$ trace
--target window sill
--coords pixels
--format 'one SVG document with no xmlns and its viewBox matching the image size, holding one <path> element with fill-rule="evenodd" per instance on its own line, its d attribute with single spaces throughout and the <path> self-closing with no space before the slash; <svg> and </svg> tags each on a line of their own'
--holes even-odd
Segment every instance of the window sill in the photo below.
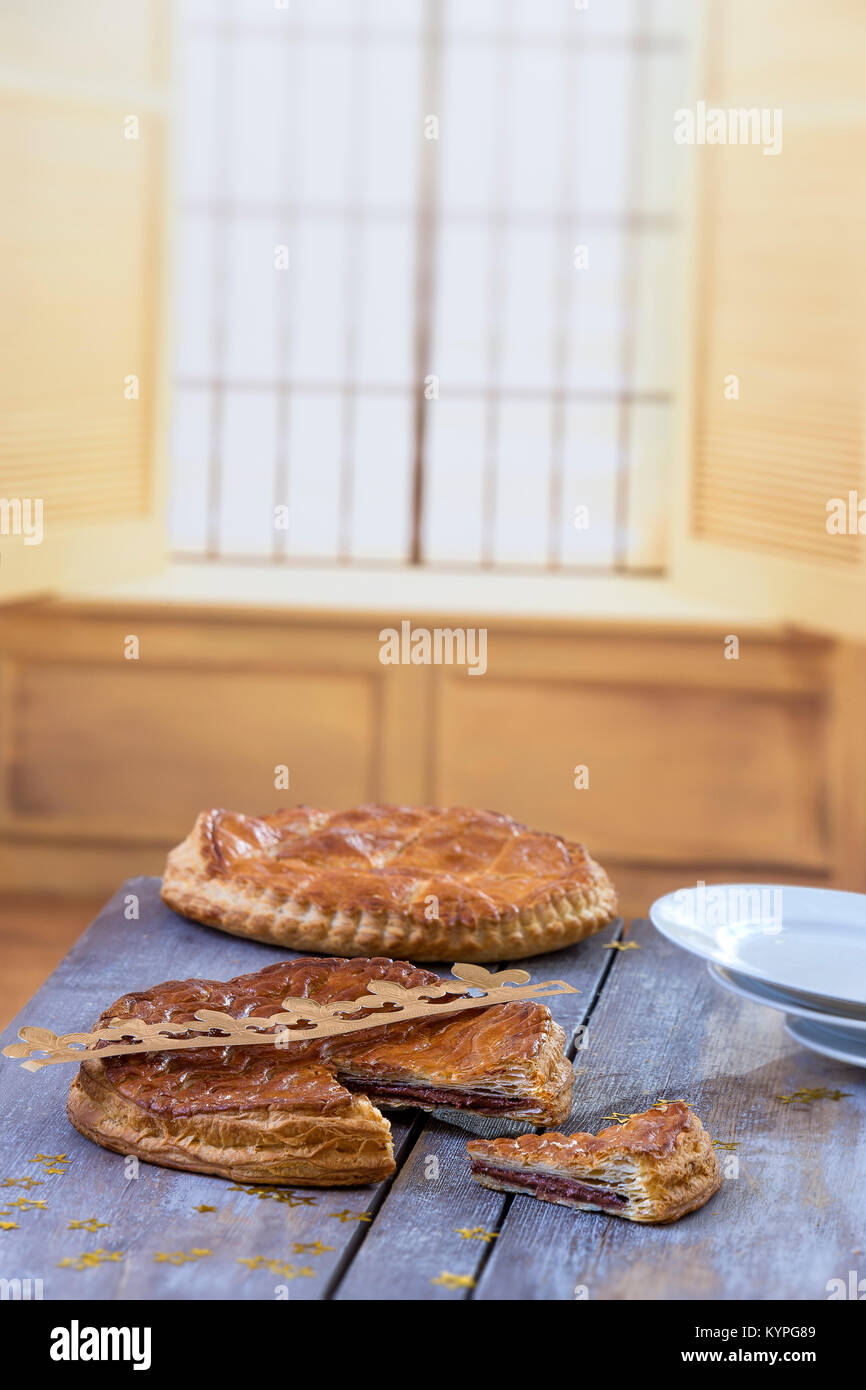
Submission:
<svg viewBox="0 0 866 1390">
<path fill-rule="evenodd" d="M 549 573 L 479 573 L 397 568 L 389 569 L 336 566 L 292 567 L 177 563 L 152 578 L 113 586 L 80 587 L 64 593 L 65 602 L 176 605 L 180 607 L 282 609 L 329 612 L 344 611 L 415 615 L 422 613 L 483 615 L 536 619 L 663 623 L 694 625 L 738 623 L 741 627 L 779 629 L 779 622 L 770 609 L 757 604 L 749 609 L 706 602 L 686 595 L 665 578 L 622 575 L 580 576 Z"/>
</svg>

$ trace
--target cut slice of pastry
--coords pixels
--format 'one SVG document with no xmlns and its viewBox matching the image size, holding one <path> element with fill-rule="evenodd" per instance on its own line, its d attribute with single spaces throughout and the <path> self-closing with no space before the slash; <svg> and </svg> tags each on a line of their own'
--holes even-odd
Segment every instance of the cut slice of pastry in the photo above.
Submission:
<svg viewBox="0 0 866 1390">
<path fill-rule="evenodd" d="M 201 813 L 188 837 L 169 854 L 161 890 L 164 901 L 181 914 L 240 936 L 333 955 L 406 955 L 419 960 L 480 962 L 517 959 L 567 946 L 606 926 L 616 915 L 616 895 L 607 875 L 580 844 L 529 829 L 505 815 L 470 809 L 413 808 L 370 805 L 339 813 L 300 807 L 257 818 L 215 809 Z"/>
<path fill-rule="evenodd" d="M 473 1177 L 487 1188 L 532 1195 L 547 1201 L 584 1210 L 600 1210 L 642 1223 L 668 1223 L 703 1205 L 718 1189 L 722 1181 L 712 1141 L 698 1118 L 684 1102 L 660 1102 L 647 1111 L 593 1135 L 587 1133 L 527 1135 L 514 1139 L 474 1140 L 467 1145 Z"/>
<path fill-rule="evenodd" d="M 219 1058 L 191 1067 L 188 1053 L 163 1054 L 162 1090 L 156 1088 L 140 1063 L 147 1053 L 128 1059 L 84 1062 L 71 1088 L 66 1110 L 72 1123 L 83 1135 L 104 1147 L 151 1163 L 260 1184 L 359 1186 L 385 1179 L 395 1168 L 389 1123 L 366 1097 L 349 1093 L 326 1067 L 303 1064 L 274 1076 L 262 1056 L 248 1056 L 227 1076 Z"/>
<path fill-rule="evenodd" d="M 386 1177 L 394 1168 L 389 1125 L 375 1107 L 457 1108 L 544 1124 L 561 1122 L 568 1115 L 574 1071 L 564 1054 L 565 1036 L 545 1006 L 528 1000 L 483 1009 L 277 1047 L 226 1047 L 122 1055 L 84 1062 L 70 1092 L 67 1110 L 72 1123 L 89 1138 L 109 1148 L 161 1164 L 261 1182 L 332 1186 L 361 1184 Z M 200 979 L 170 981 L 120 999 L 102 1014 L 97 1027 L 122 1018 L 183 1024 L 205 1007 L 243 1018 L 270 1015 L 290 996 L 321 1001 L 356 1000 L 371 980 L 387 980 L 408 988 L 440 982 L 433 972 L 388 959 L 297 958 L 224 982 Z"/>
</svg>

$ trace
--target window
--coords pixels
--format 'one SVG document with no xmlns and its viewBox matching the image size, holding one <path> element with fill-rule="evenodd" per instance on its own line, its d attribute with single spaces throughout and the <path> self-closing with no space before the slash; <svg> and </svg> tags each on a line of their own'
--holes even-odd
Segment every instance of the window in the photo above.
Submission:
<svg viewBox="0 0 866 1390">
<path fill-rule="evenodd" d="M 509 0 L 246 0 L 189 3 L 180 20 L 177 272 L 171 526 L 174 552 L 184 560 L 244 563 L 396 565 L 499 570 L 662 573 L 665 566 L 666 470 L 673 436 L 680 212 L 673 111 L 687 102 L 689 0 Z"/>
</svg>

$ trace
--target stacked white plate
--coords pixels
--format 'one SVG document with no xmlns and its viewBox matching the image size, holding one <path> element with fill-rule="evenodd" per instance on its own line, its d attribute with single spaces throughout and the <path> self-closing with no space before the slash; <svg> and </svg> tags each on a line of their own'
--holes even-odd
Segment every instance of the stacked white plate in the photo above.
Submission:
<svg viewBox="0 0 866 1390">
<path fill-rule="evenodd" d="M 752 1002 L 784 1012 L 786 1032 L 804 1047 L 852 1065 L 866 1067 L 866 895 L 814 888 L 750 884 L 700 885 L 663 896 L 653 904 L 649 914 L 655 927 L 672 942 L 707 960 L 710 974 L 722 986 Z"/>
</svg>

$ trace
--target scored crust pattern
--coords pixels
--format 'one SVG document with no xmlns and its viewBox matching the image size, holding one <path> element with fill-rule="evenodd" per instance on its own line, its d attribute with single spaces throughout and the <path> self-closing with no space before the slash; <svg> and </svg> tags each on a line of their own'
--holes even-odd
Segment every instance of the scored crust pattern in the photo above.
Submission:
<svg viewBox="0 0 866 1390">
<path fill-rule="evenodd" d="M 102 1146 L 152 1162 L 244 1180 L 317 1186 L 356 1185 L 379 1180 L 394 1170 L 389 1124 L 376 1107 L 434 1109 L 441 1105 L 543 1123 L 561 1123 L 569 1111 L 574 1072 L 564 1053 L 565 1035 L 542 1004 L 523 1000 L 456 1015 L 394 1023 L 385 1028 L 272 1047 L 219 1046 L 194 1051 L 129 1054 L 85 1060 L 71 1088 L 67 1110 L 74 1127 Z M 227 981 L 196 979 L 170 981 L 120 999 L 103 1012 L 97 1027 L 122 1018 L 182 1024 L 204 1006 L 239 1017 L 268 1016 L 288 996 L 326 1002 L 357 999 L 371 980 L 385 980 L 409 988 L 439 982 L 435 973 L 390 959 L 299 958 Z"/>
<path fill-rule="evenodd" d="M 162 886 L 163 901 L 183 915 L 243 937 L 334 955 L 405 955 L 417 960 L 457 960 L 473 962 L 519 959 L 573 944 L 613 921 L 617 910 L 616 894 L 606 874 L 579 843 L 529 829 L 505 815 L 465 808 L 440 809 L 369 805 L 338 813 L 301 806 L 259 818 L 217 809 L 201 812 L 189 836 L 169 854 Z"/>
</svg>

